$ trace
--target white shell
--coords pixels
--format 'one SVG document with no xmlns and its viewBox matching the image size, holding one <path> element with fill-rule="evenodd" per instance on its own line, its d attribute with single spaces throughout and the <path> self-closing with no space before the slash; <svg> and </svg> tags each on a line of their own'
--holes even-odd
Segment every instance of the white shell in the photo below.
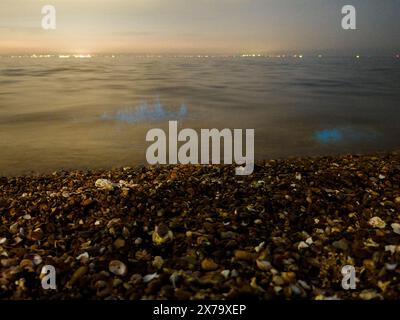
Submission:
<svg viewBox="0 0 400 320">
<path fill-rule="evenodd" d="M 392 223 L 394 224 L 391 224 L 392 230 L 393 228 L 393 232 L 397 234 L 400 234 L 400 224 L 396 223 Z"/>
<path fill-rule="evenodd" d="M 114 186 L 114 185 L 110 180 L 104 179 L 99 179 L 95 182 L 95 186 L 100 189 L 109 190 L 113 190 Z"/>
<path fill-rule="evenodd" d="M 126 265 L 122 262 L 118 260 L 114 260 L 110 262 L 109 267 L 109 271 L 116 275 L 121 276 L 122 276 L 126 275 L 127 271 L 127 269 Z"/>
<path fill-rule="evenodd" d="M 375 228 L 379 228 L 381 229 L 385 228 L 386 224 L 380 217 L 374 216 L 376 217 L 374 217 L 369 220 L 369 224 L 373 227 Z"/>
<path fill-rule="evenodd" d="M 143 282 L 146 283 L 147 283 L 153 280 L 154 279 L 158 278 L 160 276 L 156 273 L 152 273 L 154 274 L 149 274 L 143 277 Z"/>
</svg>

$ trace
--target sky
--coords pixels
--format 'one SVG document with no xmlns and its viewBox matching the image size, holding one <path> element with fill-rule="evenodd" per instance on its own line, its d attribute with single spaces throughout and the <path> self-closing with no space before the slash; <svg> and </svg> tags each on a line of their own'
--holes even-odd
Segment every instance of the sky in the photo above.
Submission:
<svg viewBox="0 0 400 320">
<path fill-rule="evenodd" d="M 9 53 L 139 53 L 155 54 L 166 53 L 230 54 L 245 53 L 326 52 L 352 54 L 356 53 L 385 54 L 392 54 L 400 51 L 400 0 L 44 0 L 0 0 L 0 54 Z M 357 30 L 342 30 L 341 25 L 341 7 L 348 4 L 355 6 L 357 13 Z M 42 30 L 41 25 L 42 15 L 41 10 L 44 5 L 52 5 L 56 8 L 57 26 L 56 30 Z"/>
</svg>

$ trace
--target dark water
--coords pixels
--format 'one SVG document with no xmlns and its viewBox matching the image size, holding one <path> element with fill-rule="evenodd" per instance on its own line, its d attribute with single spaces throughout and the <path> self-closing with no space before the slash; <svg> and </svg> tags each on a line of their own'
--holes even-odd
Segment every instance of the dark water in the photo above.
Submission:
<svg viewBox="0 0 400 320">
<path fill-rule="evenodd" d="M 302 59 L 288 58 L 263 58 L 219 57 L 207 58 L 115 56 L 84 59 L 61 59 L 57 57 L 36 59 L 0 57 L 0 176 L 33 172 L 48 172 L 62 168 L 104 168 L 145 163 L 145 151 L 148 145 L 145 141 L 146 131 L 156 127 L 167 128 L 168 120 L 179 120 L 181 128 L 254 128 L 256 133 L 256 159 L 306 155 L 313 155 L 390 150 L 400 148 L 400 58 L 328 58 L 306 57 Z"/>
</svg>

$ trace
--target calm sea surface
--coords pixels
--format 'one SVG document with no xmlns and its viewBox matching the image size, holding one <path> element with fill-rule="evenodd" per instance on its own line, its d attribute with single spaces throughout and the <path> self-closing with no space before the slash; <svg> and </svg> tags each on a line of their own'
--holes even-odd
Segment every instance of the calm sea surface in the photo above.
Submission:
<svg viewBox="0 0 400 320">
<path fill-rule="evenodd" d="M 0 57 L 0 175 L 11 175 L 67 169 L 108 168 L 145 163 L 146 134 L 149 129 L 159 127 L 167 130 L 168 120 L 179 120 L 180 128 L 255 128 L 255 147 L 257 159 L 284 157 L 302 155 L 315 155 L 380 151 L 398 149 L 400 144 L 400 58 L 335 58 L 331 57 L 277 58 L 256 57 L 252 58 L 230 57 L 199 58 L 195 57 L 160 57 L 118 56 L 113 57 L 93 57 L 88 59 L 32 58 Z"/>
</svg>

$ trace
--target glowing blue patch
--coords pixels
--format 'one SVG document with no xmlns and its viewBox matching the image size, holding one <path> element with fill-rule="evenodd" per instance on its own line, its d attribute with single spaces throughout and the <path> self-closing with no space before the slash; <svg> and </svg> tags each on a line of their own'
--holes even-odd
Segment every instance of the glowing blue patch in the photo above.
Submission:
<svg viewBox="0 0 400 320">
<path fill-rule="evenodd" d="M 341 130 L 337 129 L 328 129 L 326 130 L 318 131 L 315 133 L 315 137 L 317 141 L 324 143 L 334 143 L 343 140 L 343 133 Z"/>
<path fill-rule="evenodd" d="M 149 105 L 145 103 L 135 108 L 128 108 L 121 110 L 119 110 L 113 114 L 103 114 L 101 117 L 102 120 L 109 120 L 123 122 L 131 124 L 134 123 L 147 122 L 151 122 L 163 120 L 179 120 L 186 117 L 188 112 L 186 105 L 182 104 L 179 110 L 175 112 L 174 111 L 170 111 L 163 107 L 158 100 L 154 105 Z"/>
</svg>

